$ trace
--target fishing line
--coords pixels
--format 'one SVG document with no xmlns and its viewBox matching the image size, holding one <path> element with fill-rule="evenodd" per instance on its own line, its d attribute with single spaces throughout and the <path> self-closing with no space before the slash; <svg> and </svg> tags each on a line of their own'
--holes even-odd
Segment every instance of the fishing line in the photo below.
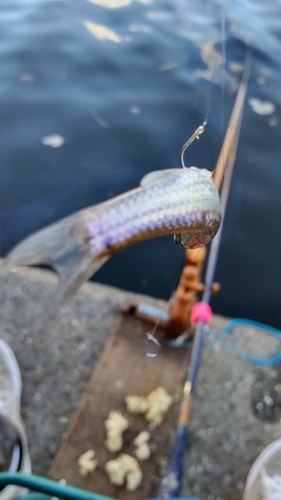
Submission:
<svg viewBox="0 0 281 500">
<path fill-rule="evenodd" d="M 203 247 L 201 247 L 203 246 L 199 247 L 198 251 L 195 255 L 191 261 L 192 264 L 194 264 L 194 262 L 195 262 L 197 258 L 200 253 L 200 250 L 201 252 Z"/>
<path fill-rule="evenodd" d="M 184 162 L 184 154 L 186 150 L 189 146 L 195 139 L 199 139 L 201 134 L 204 132 L 207 124 L 210 111 L 211 93 L 211 86 L 218 63 L 218 54 L 214 63 L 211 76 L 211 80 L 208 85 L 207 88 L 207 95 L 206 108 L 205 117 L 203 122 L 195 131 L 191 136 L 184 144 L 181 149 L 180 161 L 183 168 L 187 168 Z"/>
<path fill-rule="evenodd" d="M 207 124 L 210 111 L 210 107 L 212 91 L 212 83 L 214 79 L 215 72 L 218 68 L 219 54 L 218 52 L 213 65 L 211 77 L 207 87 L 207 94 L 206 107 L 205 118 L 203 122 L 193 133 L 189 138 L 183 145 L 181 149 L 180 156 L 180 162 L 182 168 L 187 168 L 184 161 L 184 156 L 187 149 L 196 139 L 198 140 L 205 130 Z M 147 332 L 147 339 L 156 345 L 160 350 L 156 353 L 150 353 L 146 352 L 146 356 L 153 358 L 157 356 L 161 350 L 162 346 L 155 336 L 155 335 L 159 321 L 158 319 L 155 324 L 152 331 Z M 186 260 L 185 258 L 183 264 L 181 264 L 179 272 L 174 285 L 171 292 L 169 300 L 167 302 L 169 307 L 171 306 L 173 298 L 174 293 L 176 289 L 183 269 L 186 264 Z M 193 260 L 194 262 L 201 249 L 199 248 L 198 252 Z M 174 238 L 177 244 L 176 234 Z M 225 40 L 223 37 L 223 43 Z M 223 55 L 223 61 L 225 60 Z"/>
<path fill-rule="evenodd" d="M 147 332 L 146 336 L 149 341 L 150 341 L 158 347 L 158 352 L 156 353 L 152 353 L 146 352 L 146 356 L 152 358 L 153 358 L 157 357 L 160 352 L 162 348 L 162 346 L 158 339 L 155 336 L 160 320 L 156 320 L 152 330 Z M 181 276 L 182 272 L 183 269 L 186 264 L 186 258 L 184 257 L 178 269 L 176 278 L 172 287 L 172 291 L 171 291 L 169 299 L 167 301 L 167 309 L 171 308 L 174 293 L 177 288 L 178 283 Z"/>
<path fill-rule="evenodd" d="M 158 349 L 156 353 L 150 353 L 146 352 L 146 356 L 150 358 L 154 358 L 157 357 L 160 352 L 162 348 L 162 346 L 161 344 L 155 336 L 155 333 L 157 328 L 159 324 L 159 320 L 158 320 L 155 325 L 152 331 L 153 332 L 147 332 L 147 339 L 152 342 L 152 343 L 158 347 Z"/>
<path fill-rule="evenodd" d="M 162 346 L 158 339 L 155 336 L 160 320 L 156 320 L 152 330 L 147 332 L 146 336 L 149 341 L 153 342 L 153 344 L 157 345 L 158 349 L 158 350 L 157 354 L 153 353 L 146 352 L 146 356 L 152 358 L 153 358 L 157 357 L 160 352 L 162 348 Z M 186 260 L 185 256 L 184 256 L 177 272 L 177 275 L 173 285 L 172 288 L 169 299 L 167 301 L 167 310 L 171 307 L 175 290 L 177 289 L 178 283 L 180 279 L 182 272 L 183 269 L 186 264 Z"/>
<path fill-rule="evenodd" d="M 204 327 L 210 321 L 211 309 L 209 305 L 212 284 L 213 282 L 224 218 L 223 216 L 220 228 L 216 236 L 211 243 L 206 272 L 204 292 L 201 302 L 197 303 L 193 312 L 193 320 L 196 324 L 196 328 L 188 374 L 183 391 L 183 396 L 179 416 L 175 439 L 170 454 L 166 474 L 162 482 L 159 495 L 165 498 L 179 497 L 184 470 L 184 457 L 186 448 L 188 432 L 190 427 L 197 372 L 199 367 L 201 349 L 203 343 Z M 223 155 L 220 154 L 214 174 L 218 174 L 217 169 L 219 163 L 222 157 L 227 159 L 227 167 L 225 170 L 224 180 L 222 189 L 221 201 L 224 213 L 226 207 L 238 142 L 247 87 L 248 83 L 250 66 L 249 61 L 249 49 L 246 55 L 242 82 L 240 84 L 231 117 L 222 147 Z M 217 187 L 220 187 L 221 175 L 214 175 L 214 181 Z"/>
<path fill-rule="evenodd" d="M 184 162 L 184 156 L 185 152 L 195 139 L 199 140 L 201 133 L 202 135 L 205 130 L 207 123 L 206 119 L 195 131 L 191 136 L 184 144 L 181 149 L 180 160 L 182 168 L 187 168 Z M 159 319 L 155 324 L 152 331 L 147 333 L 147 338 L 156 345 L 159 349 L 157 353 L 150 353 L 146 352 L 146 356 L 152 358 L 156 357 L 160 352 L 162 347 L 160 343 L 155 336 L 156 329 L 159 323 Z M 181 274 L 183 269 L 186 264 L 186 258 L 182 265 L 174 286 L 172 290 L 168 304 L 170 307 L 173 297 L 174 291 L 175 291 Z M 180 236 L 174 235 L 174 241 L 182 246 Z M 200 247 L 194 259 L 195 260 L 201 249 Z"/>
<path fill-rule="evenodd" d="M 222 51 L 222 73 L 221 92 L 220 115 L 221 136 L 223 135 L 224 125 L 224 111 L 225 97 L 224 92 L 225 94 L 224 74 L 226 70 L 226 6 L 224 0 L 221 5 L 221 29 Z M 226 160 L 224 150 L 222 152 L 223 157 L 222 159 L 224 167 L 224 176 L 225 174 L 226 164 Z"/>
<path fill-rule="evenodd" d="M 188 168 L 185 166 L 184 159 L 184 155 L 186 150 L 191 144 L 195 139 L 199 139 L 201 134 L 205 131 L 205 128 L 207 124 L 207 120 L 205 120 L 202 125 L 199 126 L 191 136 L 184 144 L 181 149 L 181 153 L 180 158 L 182 168 Z"/>
<path fill-rule="evenodd" d="M 207 90 L 206 95 L 207 95 L 206 102 L 206 110 L 204 122 L 208 122 L 209 115 L 210 111 L 211 100 L 213 92 L 213 85 L 215 82 L 215 74 L 219 67 L 220 56 L 222 59 L 222 66 L 224 70 L 225 64 L 225 59 L 226 61 L 225 55 L 226 51 L 225 50 L 225 44 L 226 38 L 225 34 L 226 16 L 226 9 L 225 0 L 223 0 L 221 14 L 222 18 L 221 23 L 221 31 L 222 51 L 221 55 L 219 51 L 215 52 L 215 56 Z M 207 14 L 210 19 L 210 25 L 212 22 L 212 18 L 213 12 L 212 8 L 211 8 L 213 4 L 211 0 L 209 0 L 207 6 L 207 10 L 208 10 Z M 224 86 L 222 83 L 221 88 L 221 92 L 224 93 Z M 223 108 L 223 103 L 221 105 Z"/>
<path fill-rule="evenodd" d="M 211 75 L 210 80 L 207 86 L 207 88 L 206 109 L 204 123 L 207 125 L 210 112 L 210 106 L 212 94 L 213 93 L 212 84 L 214 80 L 214 76 L 219 64 L 219 53 L 216 54 L 215 61 L 214 61 Z"/>
<path fill-rule="evenodd" d="M 146 335 L 148 340 L 150 341 L 158 347 L 158 349 L 157 353 L 152 353 L 146 352 L 146 356 L 150 358 L 154 358 L 157 357 L 160 352 L 162 348 L 162 344 L 159 341 L 155 336 L 160 320 L 156 320 L 152 330 L 148 332 L 147 333 Z M 177 273 L 177 275 L 176 279 L 172 288 L 172 291 L 168 300 L 167 301 L 167 306 L 168 310 L 171 307 L 174 293 L 177 287 L 182 271 L 182 270 L 186 263 L 186 259 L 184 258 Z"/>
</svg>

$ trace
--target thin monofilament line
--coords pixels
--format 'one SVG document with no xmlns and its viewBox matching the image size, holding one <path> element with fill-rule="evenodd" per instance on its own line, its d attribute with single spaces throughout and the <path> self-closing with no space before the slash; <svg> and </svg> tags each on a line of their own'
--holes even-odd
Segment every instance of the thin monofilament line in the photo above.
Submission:
<svg viewBox="0 0 281 500">
<path fill-rule="evenodd" d="M 195 391 L 196 379 L 200 361 L 200 357 L 203 341 L 203 332 L 205 324 L 205 319 L 199 319 L 196 328 L 189 369 L 183 392 L 183 397 L 175 440 L 171 450 L 166 475 L 161 485 L 160 494 L 166 498 L 179 497 L 183 473 L 183 468 L 186 445 L 187 434 L 190 423 L 192 411 L 192 405 Z M 244 69 L 243 80 L 239 88 L 230 122 L 227 130 L 234 128 L 234 134 L 231 138 L 230 148 L 228 152 L 227 172 L 224 178 L 222 193 L 222 204 L 225 210 L 228 198 L 239 135 L 246 92 L 250 68 L 250 59 L 251 55 L 248 48 Z M 207 267 L 205 286 L 202 302 L 209 303 L 211 289 L 218 255 L 222 226 L 212 242 Z M 226 141 L 228 142 L 228 130 L 222 147 L 223 149 Z"/>
<path fill-rule="evenodd" d="M 210 111 L 210 107 L 212 92 L 212 82 L 213 82 L 215 73 L 218 68 L 219 62 L 219 53 L 217 53 L 213 66 L 212 71 L 211 78 L 208 83 L 207 90 L 206 109 L 204 122 L 200 125 L 182 147 L 180 156 L 181 166 L 184 168 L 186 168 L 184 161 L 184 155 L 186 150 L 192 143 L 195 139 L 199 139 L 201 134 L 204 132 L 207 124 Z M 170 294 L 170 297 L 168 301 L 168 307 L 172 306 L 173 296 L 175 291 L 177 287 L 183 269 L 186 264 L 186 258 L 181 265 Z M 223 69 L 225 66 L 225 26 L 226 12 L 224 9 L 223 13 L 221 25 L 223 46 L 222 51 Z M 159 322 L 156 322 L 153 328 L 152 332 L 147 332 L 154 337 Z M 208 3 L 209 17 L 211 17 L 211 11 L 210 7 L 211 3 L 210 0 Z M 223 92 L 223 87 L 222 88 L 222 94 Z M 223 120 L 220 121 L 223 123 Z M 200 252 L 200 248 L 198 252 Z"/>
<path fill-rule="evenodd" d="M 219 51 L 215 52 L 215 56 L 211 73 L 210 79 L 207 87 L 206 98 L 206 109 L 204 121 L 208 123 L 209 114 L 210 114 L 211 101 L 213 90 L 212 84 L 216 83 L 215 82 L 215 75 L 219 67 L 220 61 L 220 55 L 222 59 L 222 70 L 226 69 L 225 68 L 226 54 L 225 46 L 226 36 L 225 24 L 226 26 L 226 1 L 224 0 L 222 2 L 221 17 L 221 36 L 222 46 L 221 55 Z M 207 16 L 210 20 L 210 24 L 212 24 L 212 18 L 213 12 L 212 8 L 213 4 L 212 0 L 209 0 L 207 4 Z M 224 90 L 224 84 L 222 79 L 221 88 L 221 93 L 223 96 Z M 221 108 L 223 111 L 223 101 L 221 101 Z M 223 128 L 223 121 L 221 121 L 221 125 Z"/>
<path fill-rule="evenodd" d="M 219 62 L 219 53 L 217 53 L 214 61 L 210 79 L 207 85 L 206 100 L 206 109 L 205 113 L 204 124 L 207 125 L 210 112 L 211 102 L 212 95 L 213 91 L 212 85 L 215 79 L 215 74 L 218 68 Z"/>
<path fill-rule="evenodd" d="M 221 9 L 221 30 L 222 52 L 222 76 L 221 91 L 220 114 L 220 119 L 221 133 L 223 136 L 224 124 L 224 113 L 225 93 L 224 76 L 226 69 L 226 2 L 222 0 Z M 225 161 L 226 159 L 224 155 L 224 150 L 222 152 L 223 156 L 224 174 L 225 172 Z"/>
<path fill-rule="evenodd" d="M 207 124 L 207 121 L 204 121 L 202 125 L 199 126 L 191 136 L 184 144 L 182 147 L 180 156 L 181 164 L 182 168 L 187 168 L 184 162 L 184 155 L 186 150 L 192 143 L 195 139 L 199 139 L 201 134 L 205 131 L 205 128 Z"/>
<path fill-rule="evenodd" d="M 221 195 L 221 199 L 223 214 L 221 225 L 217 234 L 211 243 L 210 251 L 207 266 L 204 291 L 202 301 L 208 304 L 210 300 L 211 290 L 215 272 L 224 220 L 231 183 L 235 159 L 242 119 L 246 92 L 248 83 L 250 69 L 251 55 L 249 48 L 246 57 L 242 82 L 239 89 L 237 100 L 240 100 L 240 108 L 239 117 L 237 121 L 235 134 L 229 154 Z M 195 340 L 193 348 L 188 379 L 191 383 L 191 393 L 194 394 L 195 388 L 195 384 L 200 355 L 202 340 L 204 323 L 202 320 L 198 322 L 195 335 Z"/>
<path fill-rule="evenodd" d="M 205 323 L 205 319 L 199 319 L 196 328 L 189 369 L 183 391 L 183 397 L 179 417 L 177 430 L 173 446 L 171 450 L 167 470 L 159 494 L 166 498 L 179 497 L 181 488 L 183 473 L 187 434 L 191 419 L 193 399 L 195 391 L 196 379 L 200 361 L 200 356 L 203 343 L 203 334 Z M 246 57 L 243 75 L 243 79 L 240 85 L 231 117 L 223 144 L 222 149 L 224 154 L 219 156 L 216 168 L 216 172 L 222 156 L 227 159 L 226 171 L 224 177 L 221 200 L 224 212 L 227 204 L 239 135 L 250 69 L 250 58 L 251 56 L 249 48 Z M 217 261 L 222 230 L 222 224 L 216 237 L 212 240 L 205 281 L 205 287 L 202 300 L 207 306 L 209 303 L 211 290 Z M 219 188 L 222 176 L 217 176 L 215 185 Z M 227 154 L 223 151 L 226 147 Z"/>
<path fill-rule="evenodd" d="M 210 295 L 218 254 L 221 236 L 225 218 L 226 207 L 228 200 L 232 177 L 236 153 L 241 126 L 246 92 L 248 84 L 251 62 L 251 46 L 248 46 L 245 62 L 243 77 L 240 89 L 239 88 L 241 103 L 241 110 L 239 116 L 234 140 L 229 155 L 229 160 L 227 164 L 227 169 L 225 172 L 225 176 L 221 195 L 221 199 L 223 214 L 221 225 L 217 234 L 211 244 L 210 252 L 206 274 L 205 289 L 202 300 L 209 301 Z"/>
</svg>

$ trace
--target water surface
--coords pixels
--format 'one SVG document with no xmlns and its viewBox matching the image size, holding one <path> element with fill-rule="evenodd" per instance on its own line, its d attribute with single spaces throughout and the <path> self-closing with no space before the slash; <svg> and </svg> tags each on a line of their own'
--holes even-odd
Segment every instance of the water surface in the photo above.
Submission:
<svg viewBox="0 0 281 500">
<path fill-rule="evenodd" d="M 254 0 L 230 2 L 214 0 L 100 0 L 84 1 L 2 0 L 0 10 L 0 170 L 0 242 L 2 255 L 24 237 L 41 227 L 81 208 L 104 200 L 135 186 L 148 171 L 179 166 L 179 152 L 182 144 L 208 114 L 208 124 L 205 134 L 186 152 L 186 164 L 213 169 L 222 143 L 240 79 L 239 72 L 245 57 L 246 43 L 250 38 L 253 48 L 253 58 L 235 170 L 225 224 L 216 277 L 222 283 L 222 290 L 213 303 L 215 311 L 232 316 L 244 316 L 281 327 L 281 268 L 280 264 L 281 240 L 279 217 L 281 206 L 280 131 L 281 109 L 280 74 L 281 33 L 280 28 L 281 5 L 279 0 Z M 95 277 L 97 281 L 167 299 L 173 290 L 184 258 L 183 252 L 173 244 L 172 238 L 163 238 L 135 246 L 113 257 Z M 273 105 L 271 114 L 259 114 L 248 101 L 253 98 Z M 58 144 L 57 139 L 63 141 L 58 148 L 45 143 Z"/>
</svg>

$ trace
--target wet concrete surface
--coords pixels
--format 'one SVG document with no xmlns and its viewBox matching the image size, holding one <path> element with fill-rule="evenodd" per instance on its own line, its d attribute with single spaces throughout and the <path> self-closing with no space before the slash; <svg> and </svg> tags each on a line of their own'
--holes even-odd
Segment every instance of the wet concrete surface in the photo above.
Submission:
<svg viewBox="0 0 281 500">
<path fill-rule="evenodd" d="M 24 268 L 9 272 L 2 270 L 0 274 L 0 293 L 1 337 L 10 344 L 18 360 L 23 379 L 22 413 L 28 437 L 33 473 L 46 475 L 66 430 L 69 421 L 113 326 L 121 304 L 128 293 L 98 284 L 86 284 L 68 307 L 57 298 L 56 277 L 47 271 Z M 281 364 L 262 369 L 237 357 L 222 344 L 215 340 L 228 320 L 217 316 L 212 319 L 212 333 L 206 336 L 198 378 L 189 446 L 186 456 L 183 495 L 195 496 L 204 499 L 238 500 L 242 494 L 247 474 L 254 460 L 265 446 L 280 436 L 281 396 Z M 257 356 L 271 355 L 281 348 L 274 337 L 268 337 L 254 329 L 240 328 L 229 339 L 237 347 Z"/>
</svg>

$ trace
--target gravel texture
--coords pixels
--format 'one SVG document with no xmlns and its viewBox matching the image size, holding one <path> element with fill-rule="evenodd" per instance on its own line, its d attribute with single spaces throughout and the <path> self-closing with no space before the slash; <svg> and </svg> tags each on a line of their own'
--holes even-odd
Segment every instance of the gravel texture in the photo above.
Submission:
<svg viewBox="0 0 281 500">
<path fill-rule="evenodd" d="M 11 272 L 1 271 L 0 278 L 1 337 L 10 344 L 18 360 L 23 380 L 22 413 L 26 428 L 34 473 L 45 475 L 58 448 L 70 418 L 79 401 L 96 361 L 110 333 L 122 302 L 127 294 L 119 290 L 96 284 L 86 284 L 70 305 L 66 306 L 58 300 L 56 292 L 56 278 L 52 273 L 31 269 L 19 269 Z M 186 457 L 183 494 L 206 499 L 238 500 L 242 494 L 247 474 L 254 460 L 267 444 L 280 437 L 281 395 L 281 364 L 268 368 L 259 368 L 237 357 L 213 338 L 228 320 L 220 317 L 213 317 L 212 334 L 206 337 L 198 378 L 189 445 Z M 253 329 L 240 328 L 227 338 L 238 347 L 257 356 L 269 355 L 281 348 L 275 338 L 264 335 Z"/>
<path fill-rule="evenodd" d="M 46 474 L 60 443 L 70 418 L 77 405 L 96 362 L 110 333 L 124 294 L 114 289 L 98 285 L 85 285 L 82 292 L 78 293 L 73 302 L 67 307 L 59 301 L 56 292 L 56 279 L 53 274 L 33 269 L 22 269 L 0 275 L 1 337 L 9 343 L 17 358 L 21 371 L 23 384 L 22 405 L 22 413 L 27 433 L 33 470 L 37 474 Z"/>
<path fill-rule="evenodd" d="M 279 438 L 281 433 L 280 416 L 281 388 L 281 364 L 268 368 L 259 368 L 239 358 L 227 350 L 224 345 L 214 342 L 214 338 L 207 335 L 197 382 L 197 388 L 191 430 L 190 452 L 186 454 L 184 494 L 210 500 L 237 500 L 241 498 L 247 475 L 251 466 L 259 454 L 269 443 Z M 235 335 L 229 335 L 227 340 L 248 353 L 257 356 L 271 356 L 274 349 L 280 349 L 280 345 L 276 345 L 276 339 L 249 328 L 238 328 Z M 213 331 L 220 333 L 227 320 L 220 317 L 214 317 L 212 324 Z"/>
</svg>

